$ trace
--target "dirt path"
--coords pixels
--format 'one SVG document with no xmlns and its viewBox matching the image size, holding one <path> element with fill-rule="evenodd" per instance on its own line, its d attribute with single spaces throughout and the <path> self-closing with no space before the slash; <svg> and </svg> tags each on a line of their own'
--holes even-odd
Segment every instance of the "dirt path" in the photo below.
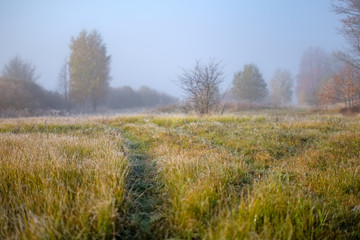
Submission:
<svg viewBox="0 0 360 240">
<path fill-rule="evenodd" d="M 164 239 L 166 237 L 162 228 L 163 224 L 163 220 L 160 207 L 161 205 L 160 193 L 161 187 L 155 180 L 156 172 L 154 164 L 148 156 L 147 156 L 143 146 L 138 142 L 127 136 L 124 139 L 125 150 L 128 156 L 130 164 L 130 169 L 126 184 L 127 190 L 127 194 L 126 199 L 127 203 L 125 217 L 125 224 L 124 228 L 121 232 L 121 239 Z"/>
</svg>

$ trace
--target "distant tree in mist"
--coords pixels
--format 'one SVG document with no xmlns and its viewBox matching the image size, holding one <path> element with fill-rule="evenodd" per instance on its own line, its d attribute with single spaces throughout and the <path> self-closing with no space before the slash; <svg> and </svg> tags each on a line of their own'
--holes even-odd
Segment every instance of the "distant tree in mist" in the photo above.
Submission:
<svg viewBox="0 0 360 240">
<path fill-rule="evenodd" d="M 351 65 L 345 65 L 342 70 L 327 81 L 319 93 L 320 99 L 322 104 L 325 105 L 339 103 L 343 103 L 348 108 L 352 107 L 359 103 L 360 99 L 360 70 L 356 68 Z"/>
<path fill-rule="evenodd" d="M 42 105 L 40 101 L 43 92 L 40 86 L 35 83 L 31 81 L 23 81 L 5 76 L 0 78 L 0 110 L 4 110 L 9 109 L 15 110 L 32 109 L 38 108 Z"/>
<path fill-rule="evenodd" d="M 140 100 L 137 95 L 136 92 L 130 87 L 126 86 L 124 87 L 111 88 L 110 87 L 108 104 L 109 108 L 113 109 L 117 109 L 134 108 L 139 106 L 140 104 Z"/>
<path fill-rule="evenodd" d="M 31 64 L 22 60 L 20 57 L 15 57 L 8 62 L 2 69 L 2 74 L 0 77 L 0 112 L 11 110 L 17 111 L 26 109 L 27 110 L 34 111 L 40 109 L 53 109 L 62 107 L 62 102 L 60 96 L 53 92 L 48 91 L 44 89 L 34 81 L 37 79 L 36 68 Z"/>
<path fill-rule="evenodd" d="M 58 77 L 58 83 L 57 81 L 58 86 L 58 90 L 65 102 L 67 111 L 70 111 L 70 83 L 68 73 L 68 64 L 67 59 L 65 59 L 60 69 Z"/>
<path fill-rule="evenodd" d="M 71 53 L 69 62 L 70 84 L 70 97 L 79 104 L 87 109 L 91 106 L 94 112 L 95 111 L 100 101 L 105 98 L 108 90 L 110 78 L 110 56 L 107 55 L 106 47 L 99 33 L 95 30 L 90 33 L 88 33 L 83 29 L 76 38 L 72 38 L 70 47 Z"/>
<path fill-rule="evenodd" d="M 148 106 L 152 106 L 156 105 L 157 101 L 157 95 L 158 95 L 156 91 L 146 86 L 141 86 L 138 91 L 139 95 L 140 98 L 142 103 L 143 103 L 145 107 Z"/>
<path fill-rule="evenodd" d="M 310 47 L 303 53 L 301 61 L 299 67 L 299 71 L 297 77 L 297 85 L 296 92 L 299 105 L 308 106 L 318 106 L 320 102 L 318 96 L 324 81 L 338 71 L 341 66 L 338 62 L 335 57 L 329 54 L 321 48 L 317 47 Z"/>
<path fill-rule="evenodd" d="M 233 95 L 237 98 L 244 101 L 254 102 L 258 102 L 264 99 L 268 94 L 267 84 L 263 79 L 262 75 L 259 70 L 257 66 L 253 64 L 244 65 L 244 70 L 235 73 L 233 80 Z"/>
<path fill-rule="evenodd" d="M 13 58 L 6 64 L 5 65 L 2 70 L 2 77 L 5 77 L 9 79 L 15 79 L 19 81 L 28 82 L 34 82 L 37 80 L 38 76 L 36 73 L 36 67 L 31 64 L 22 60 L 19 56 L 17 56 Z"/>
<path fill-rule="evenodd" d="M 341 32 L 348 43 L 349 47 L 346 51 L 338 51 L 337 56 L 347 64 L 356 68 L 360 69 L 360 0 L 333 0 L 333 7 L 336 13 L 344 17 L 345 18 L 341 19 L 342 25 Z"/>
<path fill-rule="evenodd" d="M 17 56 L 12 58 L 9 62 L 5 64 L 2 70 L 2 74 L 0 80 L 0 107 L 2 110 L 10 108 L 16 110 L 24 109 L 27 108 L 31 109 L 40 107 L 41 103 L 40 101 L 43 91 L 41 87 L 35 82 L 37 78 L 36 69 L 33 65 L 21 59 L 21 58 Z"/>
<path fill-rule="evenodd" d="M 212 59 L 206 64 L 204 64 L 200 61 L 196 61 L 194 67 L 190 69 L 183 69 L 182 74 L 178 78 L 176 83 L 184 92 L 186 94 L 187 100 L 191 108 L 192 108 L 199 114 L 208 114 L 216 108 L 221 101 L 223 97 L 219 89 L 220 85 L 224 80 L 224 75 L 223 70 L 221 66 L 221 62 Z"/>
<path fill-rule="evenodd" d="M 282 69 L 277 69 L 274 74 L 270 82 L 270 98 L 273 104 L 278 105 L 285 105 L 291 103 L 293 92 L 293 79 L 289 71 Z"/>
<path fill-rule="evenodd" d="M 178 99 L 166 94 L 157 92 L 157 91 L 145 86 L 140 87 L 139 90 L 134 90 L 130 87 L 126 86 L 125 87 L 111 88 L 109 98 L 108 104 L 109 108 L 114 109 L 136 108 L 151 107 L 162 106 L 169 105 L 177 103 Z"/>
</svg>

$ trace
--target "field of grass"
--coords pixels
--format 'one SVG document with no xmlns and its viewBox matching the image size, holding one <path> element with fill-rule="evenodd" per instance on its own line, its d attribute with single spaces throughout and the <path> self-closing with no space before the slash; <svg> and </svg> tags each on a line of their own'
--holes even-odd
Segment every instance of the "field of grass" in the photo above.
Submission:
<svg viewBox="0 0 360 240">
<path fill-rule="evenodd" d="M 0 239 L 112 239 L 355 239 L 360 239 L 360 117 L 320 113 L 259 111 L 221 116 L 124 116 L 108 118 L 45 118 L 0 120 Z"/>
</svg>

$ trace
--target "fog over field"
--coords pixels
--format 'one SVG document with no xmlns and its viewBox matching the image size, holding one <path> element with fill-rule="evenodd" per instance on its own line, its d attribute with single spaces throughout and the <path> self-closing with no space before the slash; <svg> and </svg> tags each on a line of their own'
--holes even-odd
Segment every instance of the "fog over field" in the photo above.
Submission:
<svg viewBox="0 0 360 240">
<path fill-rule="evenodd" d="M 282 0 L 276 1 L 231 1 L 111 1 L 22 1 L 18 0 L 10 1 L 0 0 L 0 68 L 16 55 L 33 64 L 40 76 L 37 82 L 49 90 L 56 90 L 58 73 L 64 59 L 70 55 L 70 39 L 83 30 L 91 31 L 95 29 L 100 33 L 111 57 L 110 72 L 112 87 L 129 86 L 135 89 L 145 85 L 162 92 L 166 92 L 176 97 L 183 97 L 182 91 L 173 83 L 182 68 L 191 68 L 197 59 L 206 61 L 212 57 L 222 61 L 224 67 L 225 79 L 222 89 L 230 85 L 235 72 L 240 70 L 244 64 L 253 63 L 257 65 L 262 73 L 265 81 L 269 82 L 271 77 L 277 68 L 284 68 L 289 70 L 292 76 L 296 76 L 302 54 L 310 46 L 318 46 L 330 52 L 344 47 L 344 40 L 337 30 L 340 26 L 339 17 L 332 11 L 331 2 L 326 0 L 306 1 L 297 0 L 291 1 Z"/>
<path fill-rule="evenodd" d="M 256 0 L 168 0 L 42 1 L 0 0 L 0 239 L 209 239 L 360 239 L 360 0 Z"/>
</svg>

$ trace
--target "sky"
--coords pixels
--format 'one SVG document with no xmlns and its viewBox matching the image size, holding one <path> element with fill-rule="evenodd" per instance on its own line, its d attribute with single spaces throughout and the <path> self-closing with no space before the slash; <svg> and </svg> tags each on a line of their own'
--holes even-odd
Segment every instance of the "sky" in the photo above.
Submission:
<svg viewBox="0 0 360 240">
<path fill-rule="evenodd" d="M 130 1 L 120 0 L 79 0 L 75 1 L 65 0 L 60 1 L 50 0 L 0 0 L 0 69 L 12 58 L 18 56 L 34 65 L 40 78 L 36 81 L 49 90 L 55 90 L 61 65 L 70 54 L 70 39 L 77 36 L 81 30 L 91 31 L 95 29 L 100 33 L 111 57 L 111 87 L 129 86 L 136 89 L 143 85 L 180 97 L 184 95 L 175 83 L 182 70 L 191 68 L 197 59 L 205 63 L 211 58 L 221 61 L 225 75 L 224 88 L 230 87 L 235 72 L 242 70 L 244 64 L 256 64 L 263 75 L 265 81 L 269 82 L 277 68 L 284 68 L 290 71 L 295 79 L 302 54 L 308 47 L 315 46 L 321 47 L 330 52 L 343 48 L 346 43 L 338 32 L 340 26 L 339 17 L 331 9 L 331 0 L 169 0 L 134 0 Z"/>
</svg>

